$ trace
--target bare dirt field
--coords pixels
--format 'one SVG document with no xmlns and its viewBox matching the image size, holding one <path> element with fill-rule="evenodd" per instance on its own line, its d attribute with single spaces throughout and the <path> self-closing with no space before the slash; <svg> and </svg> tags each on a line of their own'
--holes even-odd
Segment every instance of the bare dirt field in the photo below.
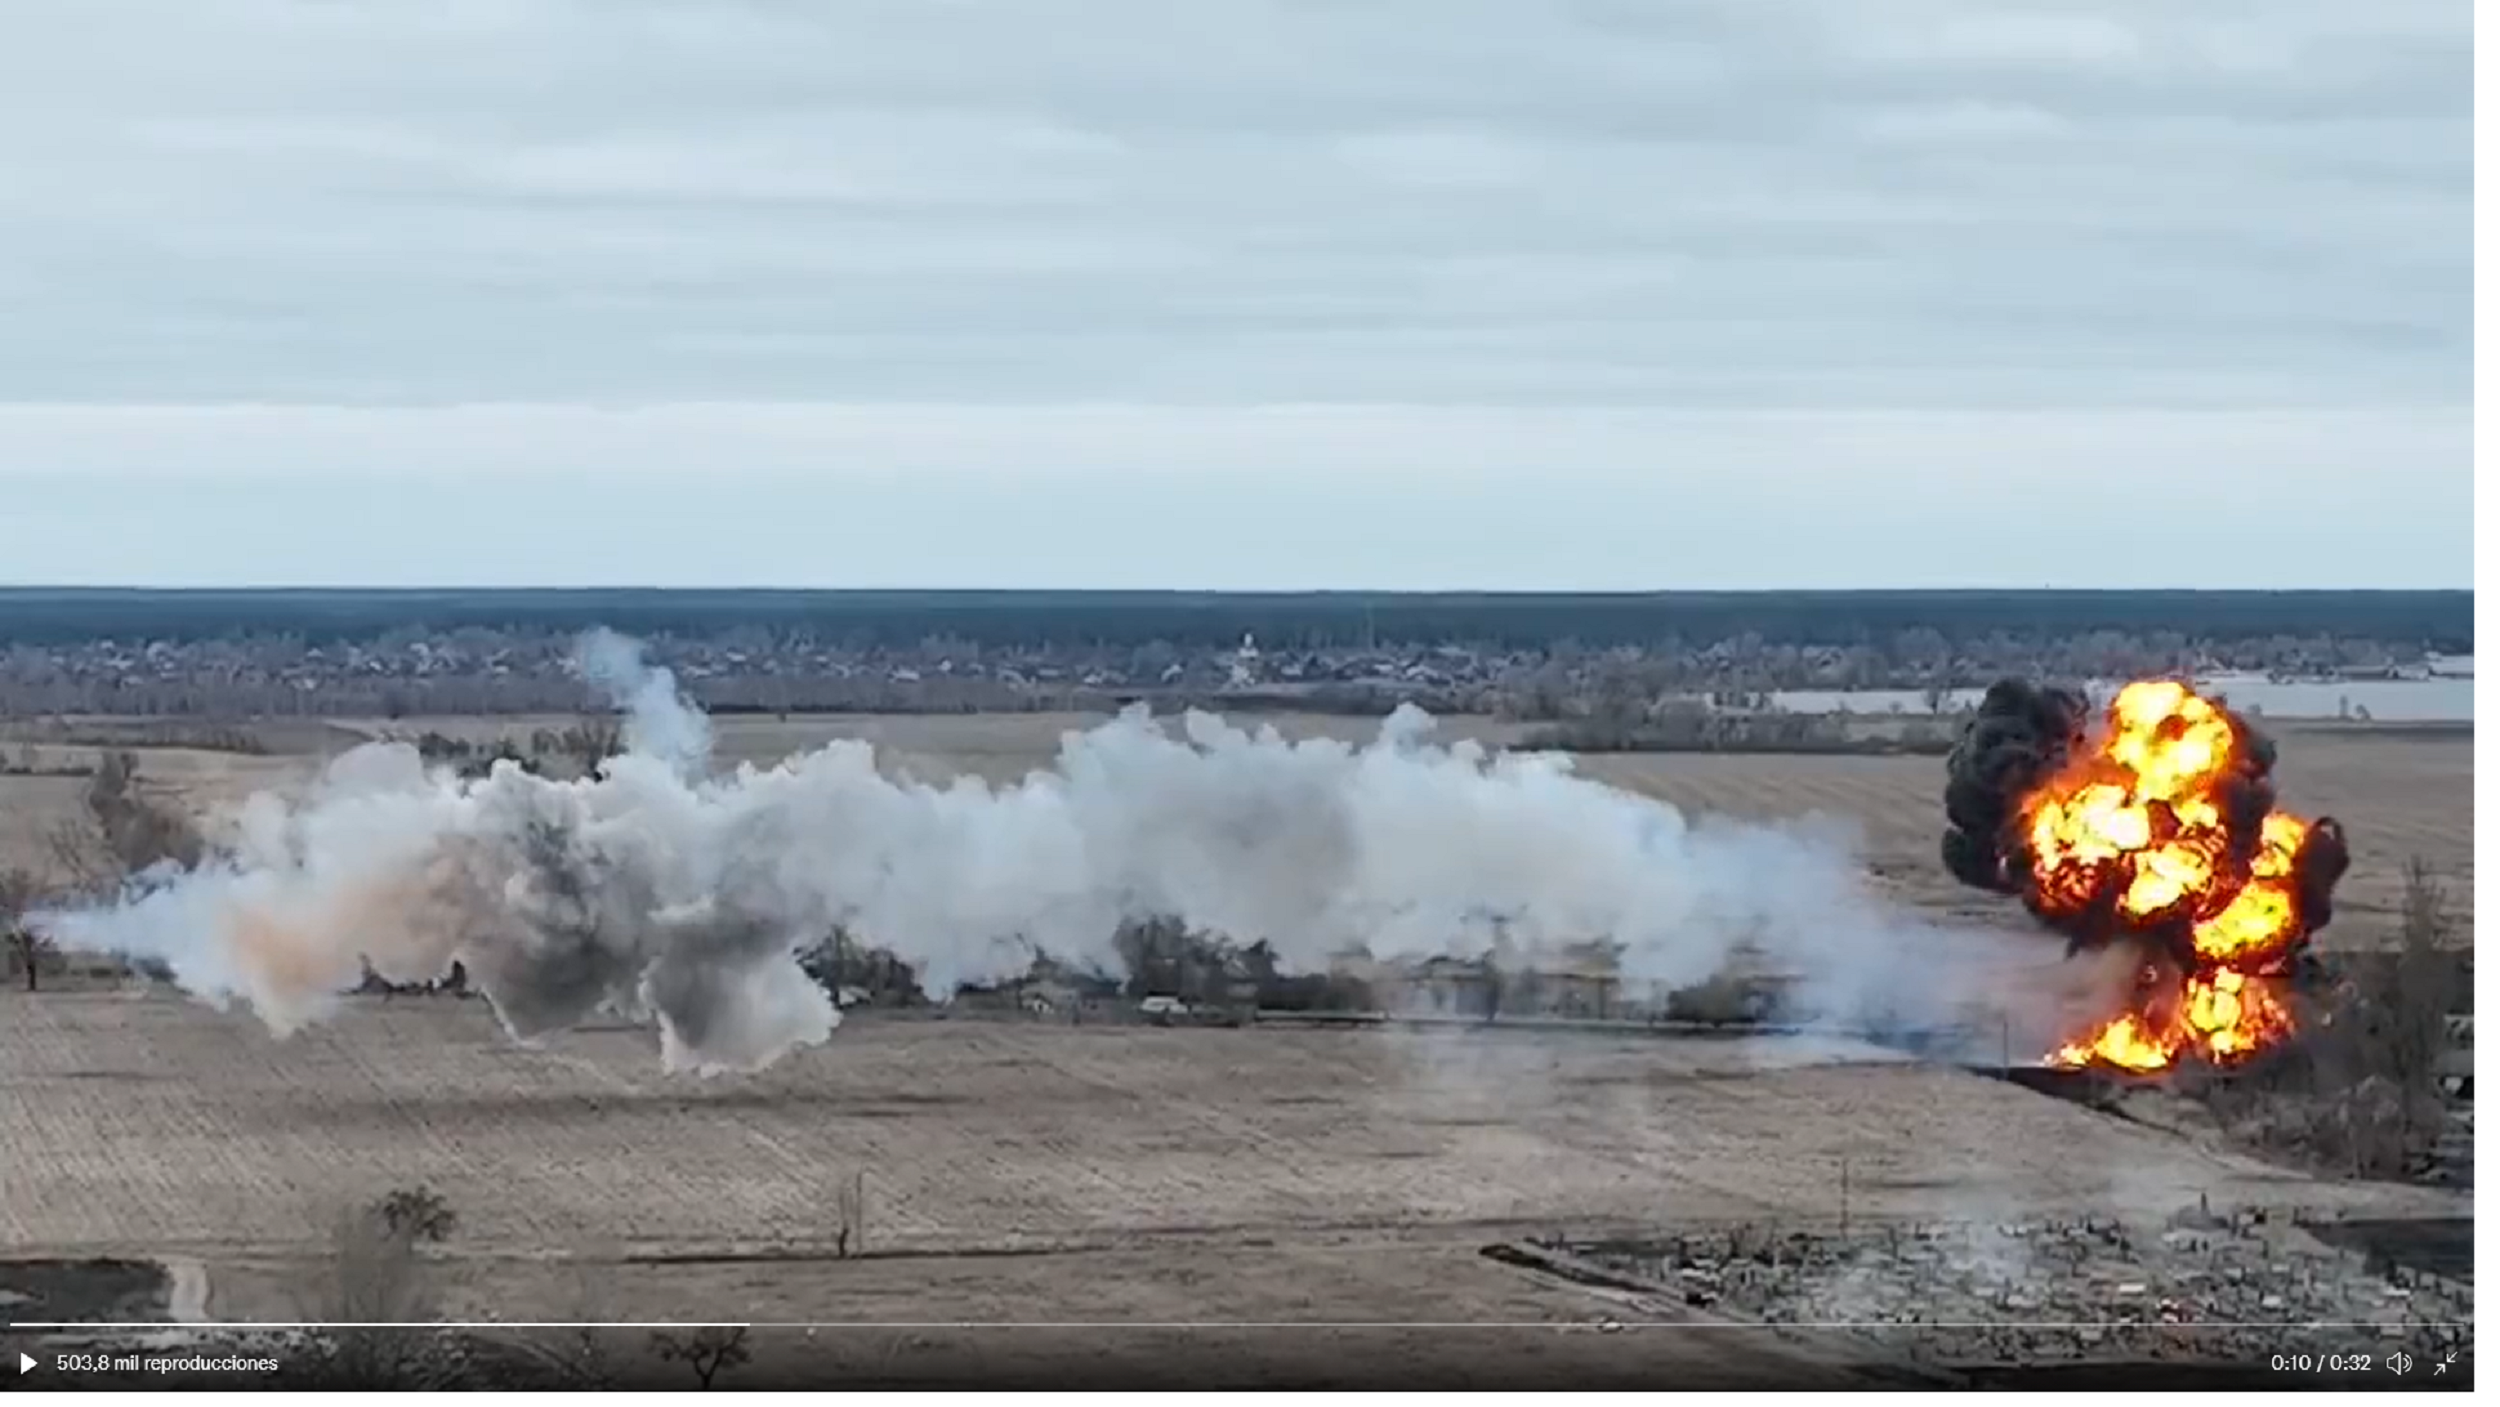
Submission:
<svg viewBox="0 0 2500 1407">
<path fill-rule="evenodd" d="M 1587 1323 L 1636 1313 L 1595 1293 L 1486 1261 L 1480 1248 L 1505 1238 L 1734 1225 L 1826 1227 L 1840 1219 L 1844 1161 L 1851 1217 L 1987 1218 L 2115 1212 L 2157 1218 L 2203 1200 L 2358 1215 L 2458 1214 L 2462 1198 L 2423 1190 L 2324 1182 L 1984 1077 L 1774 1038 L 1723 1042 L 1521 1033 L 1151 1029 L 967 1020 L 866 1019 L 763 1075 L 708 1081 L 663 1075 L 646 1031 L 578 1031 L 536 1051 L 507 1044 L 480 1001 L 359 999 L 339 1021 L 277 1042 L 252 1021 L 162 993 L 61 992 L 0 997 L 1 1243 L 12 1257 L 119 1254 L 169 1258 L 205 1268 L 205 1315 L 224 1320 L 297 1315 L 334 1214 L 395 1186 L 430 1185 L 461 1218 L 439 1266 L 447 1310 L 480 1317 L 720 1317 L 769 1321 Z M 835 1256 L 839 1187 L 864 1180 L 866 1261 Z M 1705 1372 L 1732 1344 L 1690 1336 L 1641 1349 Z"/>
<path fill-rule="evenodd" d="M 217 1253 L 316 1245 L 329 1227 L 303 1214 L 391 1183 L 430 1182 L 461 1210 L 465 1244 L 482 1249 L 614 1244 L 645 1252 L 832 1245 L 834 1190 L 854 1172 L 871 1181 L 870 1240 L 888 1250 L 1115 1244 L 1140 1236 L 1370 1233 L 1395 1230 L 1837 1215 L 1839 1161 L 1852 1159 L 1859 1211 L 1933 1216 L 1983 1203 L 2046 1209 L 2268 1195 L 2342 1204 L 2360 1193 L 2287 1181 L 2283 1173 L 1991 1080 L 1912 1064 L 1825 1064 L 1831 1053 L 1772 1039 L 1735 1043 L 1499 1032 L 1410 1034 L 1279 1029 L 1210 1030 L 870 1018 L 848 1024 L 831 1045 L 754 1076 L 708 1081 L 662 1075 L 647 1031 L 578 1031 L 535 1051 L 504 1042 L 482 1002 L 363 999 L 340 1021 L 278 1042 L 243 1014 L 223 1015 L 172 996 L 68 992 L 6 998 L 8 1196 L 0 1204 L 0 1238 L 14 1245 Z"/>
</svg>

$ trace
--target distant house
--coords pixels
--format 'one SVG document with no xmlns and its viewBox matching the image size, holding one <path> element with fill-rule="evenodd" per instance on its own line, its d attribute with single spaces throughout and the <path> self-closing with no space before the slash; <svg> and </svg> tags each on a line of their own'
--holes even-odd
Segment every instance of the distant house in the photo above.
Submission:
<svg viewBox="0 0 2500 1407">
<path fill-rule="evenodd" d="M 1596 1020 L 1640 1020 L 1665 1015 L 1695 1015 L 1695 1002 L 1721 1019 L 1761 1019 L 1777 1009 L 1782 992 L 1795 979 L 1771 968 L 1752 950 L 1740 947 L 1719 977 L 1676 994 L 1625 981 L 1612 943 L 1591 941 L 1542 952 L 1532 959 L 1512 952 L 1475 959 L 1442 956 L 1401 964 L 1351 962 L 1343 970 L 1360 970 L 1384 1010 L 1465 1018 L 1538 1017 Z"/>
<path fill-rule="evenodd" d="M 1019 1003 L 1022 1010 L 1034 1015 L 1048 1015 L 1075 1009 L 1082 1000 L 1082 992 L 1073 984 L 1055 980 L 1029 979 L 1020 985 Z"/>
<path fill-rule="evenodd" d="M 1404 973 L 1402 1009 L 1446 1016 L 1485 1017 L 1494 1013 L 1498 1001 L 1492 976 L 1484 962 L 1450 957 L 1430 958 Z"/>
</svg>

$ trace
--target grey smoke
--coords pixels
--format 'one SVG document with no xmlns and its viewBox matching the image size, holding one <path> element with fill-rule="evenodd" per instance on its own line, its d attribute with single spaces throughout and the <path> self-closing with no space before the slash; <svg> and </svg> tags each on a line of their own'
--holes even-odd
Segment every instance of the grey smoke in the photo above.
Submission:
<svg viewBox="0 0 2500 1407">
<path fill-rule="evenodd" d="M 587 632 L 576 646 L 575 665 L 585 678 L 606 695 L 612 704 L 627 714 L 622 739 L 630 751 L 671 763 L 689 776 L 698 775 L 709 760 L 712 738 L 709 722 L 701 712 L 683 703 L 672 671 L 647 664 L 640 643 L 603 627 Z"/>
<path fill-rule="evenodd" d="M 1040 952 L 1078 966 L 1117 972 L 1122 921 L 1168 915 L 1244 944 L 1266 941 L 1286 968 L 1316 970 L 1345 955 L 1552 958 L 1594 940 L 1614 943 L 1627 985 L 1673 987 L 1708 979 L 1741 943 L 1806 972 L 1826 1009 L 1922 988 L 1911 953 L 1930 936 L 1869 893 L 1842 829 L 1688 820 L 1672 807 L 1574 775 L 1566 759 L 1434 742 L 1429 717 L 1401 707 L 1368 745 L 1286 739 L 1191 713 L 1177 738 L 1139 711 L 1065 738 L 1055 764 L 1004 787 L 967 777 L 941 787 L 882 775 L 867 744 L 842 741 L 769 768 L 709 774 L 709 725 L 630 642 L 605 634 L 584 641 L 582 671 L 626 708 L 629 751 L 589 778 L 552 781 L 504 762 L 479 781 L 428 770 L 412 747 L 375 743 L 339 757 L 302 796 L 257 795 L 242 808 L 227 852 L 103 908 L 40 915 L 39 926 L 65 946 L 160 959 L 199 997 L 247 1003 L 280 1034 L 324 1016 L 369 965 L 391 980 L 431 979 L 461 960 L 513 1036 L 530 1041 L 609 1008 L 655 1019 L 671 1069 L 752 1069 L 831 1035 L 839 1016 L 797 960 L 838 926 L 913 963 L 932 997 L 1020 975 Z"/>
</svg>

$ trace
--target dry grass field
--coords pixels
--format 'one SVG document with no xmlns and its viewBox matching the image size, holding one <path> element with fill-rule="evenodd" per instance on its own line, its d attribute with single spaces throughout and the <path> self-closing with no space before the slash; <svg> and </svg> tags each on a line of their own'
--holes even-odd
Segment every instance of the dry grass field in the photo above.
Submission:
<svg viewBox="0 0 2500 1407">
<path fill-rule="evenodd" d="M 460 1208 L 464 1243 L 482 1249 L 614 1244 L 644 1252 L 833 1246 L 835 1188 L 854 1172 L 872 1182 L 871 1243 L 889 1250 L 992 1249 L 1027 1244 L 1112 1245 L 1134 1237 L 1285 1234 L 1836 1215 L 1839 1159 L 1853 1157 L 1862 1211 L 1933 1215 L 1975 1205 L 2077 1209 L 2130 1200 L 2169 1209 L 2203 1191 L 2235 1201 L 2261 1186 L 2289 1196 L 2279 1173 L 1986 1079 L 1899 1062 L 1852 1063 L 1792 1042 L 1154 1028 L 871 1018 L 848 1025 L 830 1045 L 757 1075 L 709 1082 L 662 1075 L 647 1031 L 579 1031 L 534 1051 L 503 1042 L 481 1002 L 368 1000 L 339 1022 L 277 1042 L 250 1020 L 167 997 L 77 992 L 11 997 L 6 1005 L 10 1168 L 0 1238 L 18 1246 L 121 1246 L 210 1256 L 245 1248 L 315 1248 L 328 1224 L 303 1214 L 388 1184 L 429 1182 Z"/>
<path fill-rule="evenodd" d="M 1203 1264 L 1253 1250 L 1309 1258 L 1381 1244 L 1467 1248 L 1504 1235 L 1697 1223 L 1819 1224 L 1837 1218 L 1844 1158 L 1856 1215 L 1995 1216 L 2121 1208 L 2158 1216 L 2197 1199 L 2381 1211 L 2442 1204 L 2439 1194 L 2323 1183 L 1979 1076 L 1777 1038 L 1726 1042 L 1491 1032 L 1199 1030 L 896 1018 L 853 1021 L 832 1042 L 756 1076 L 708 1081 L 662 1074 L 647 1031 L 588 1029 L 529 1050 L 506 1043 L 481 1002 L 360 999 L 341 1020 L 278 1042 L 252 1021 L 160 993 L 61 992 L 0 997 L 0 1139 L 11 1153 L 0 1187 L 0 1241 L 17 1254 L 170 1253 L 223 1270 L 316 1257 L 333 1212 L 395 1185 L 430 1184 L 458 1211 L 467 1307 L 512 1316 L 515 1285 L 548 1291 L 549 1262 L 585 1254 L 627 1265 L 670 1256 L 834 1254 L 839 1187 L 865 1179 L 864 1242 L 878 1253 L 945 1259 L 975 1253 L 1141 1254 L 1155 1246 Z M 1293 1318 L 1319 1307 L 1287 1279 L 1260 1293 L 1210 1272 L 1198 1301 L 1164 1301 L 1166 1314 Z M 894 1316 L 1017 1313 L 976 1274 L 928 1283 L 926 1301 L 881 1306 Z M 1137 1288 L 1084 1276 L 1059 1286 L 1043 1319 L 1133 1313 Z M 865 1273 L 807 1291 L 864 1313 L 876 1297 L 922 1290 Z M 610 1283 L 640 1313 L 687 1312 L 662 1275 Z M 762 1282 L 711 1312 L 766 1315 L 801 1307 Z M 211 1313 L 279 1309 L 225 1301 Z"/>
</svg>

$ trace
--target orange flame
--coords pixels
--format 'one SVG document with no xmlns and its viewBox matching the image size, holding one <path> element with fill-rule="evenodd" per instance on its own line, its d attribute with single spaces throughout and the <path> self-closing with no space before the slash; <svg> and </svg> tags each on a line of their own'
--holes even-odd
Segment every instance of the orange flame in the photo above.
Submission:
<svg viewBox="0 0 2500 1407">
<path fill-rule="evenodd" d="M 2263 975 L 2303 938 L 2295 887 L 2296 863 L 2309 824 L 2277 810 L 2262 817 L 2252 834 L 2235 832 L 2224 789 L 2248 758 L 2249 739 L 2233 714 L 2174 680 L 2131 683 L 2111 702 L 2106 732 L 2095 746 L 2025 800 L 2020 819 L 2031 859 L 2032 902 L 2053 917 L 2072 917 L 2111 904 L 2115 919 L 2137 932 L 2180 926 L 2187 936 L 2190 967 L 2175 987 L 2055 1051 L 2048 1063 L 2147 1072 L 2167 1068 L 2188 1051 L 2220 1064 L 2243 1059 L 2288 1035 L 2294 1023 L 2280 991 Z"/>
<path fill-rule="evenodd" d="M 2233 1064 L 2287 1037 L 2295 1029 L 2290 1009 L 2271 980 L 2223 967 L 2212 973 L 2190 975 L 2166 1019 L 2135 1011 L 2122 1013 L 2088 1036 L 2065 1045 L 2047 1058 L 2050 1065 L 2075 1068 L 2095 1065 L 2143 1074 L 2167 1069 L 2189 1052 L 2217 1065 Z"/>
</svg>

